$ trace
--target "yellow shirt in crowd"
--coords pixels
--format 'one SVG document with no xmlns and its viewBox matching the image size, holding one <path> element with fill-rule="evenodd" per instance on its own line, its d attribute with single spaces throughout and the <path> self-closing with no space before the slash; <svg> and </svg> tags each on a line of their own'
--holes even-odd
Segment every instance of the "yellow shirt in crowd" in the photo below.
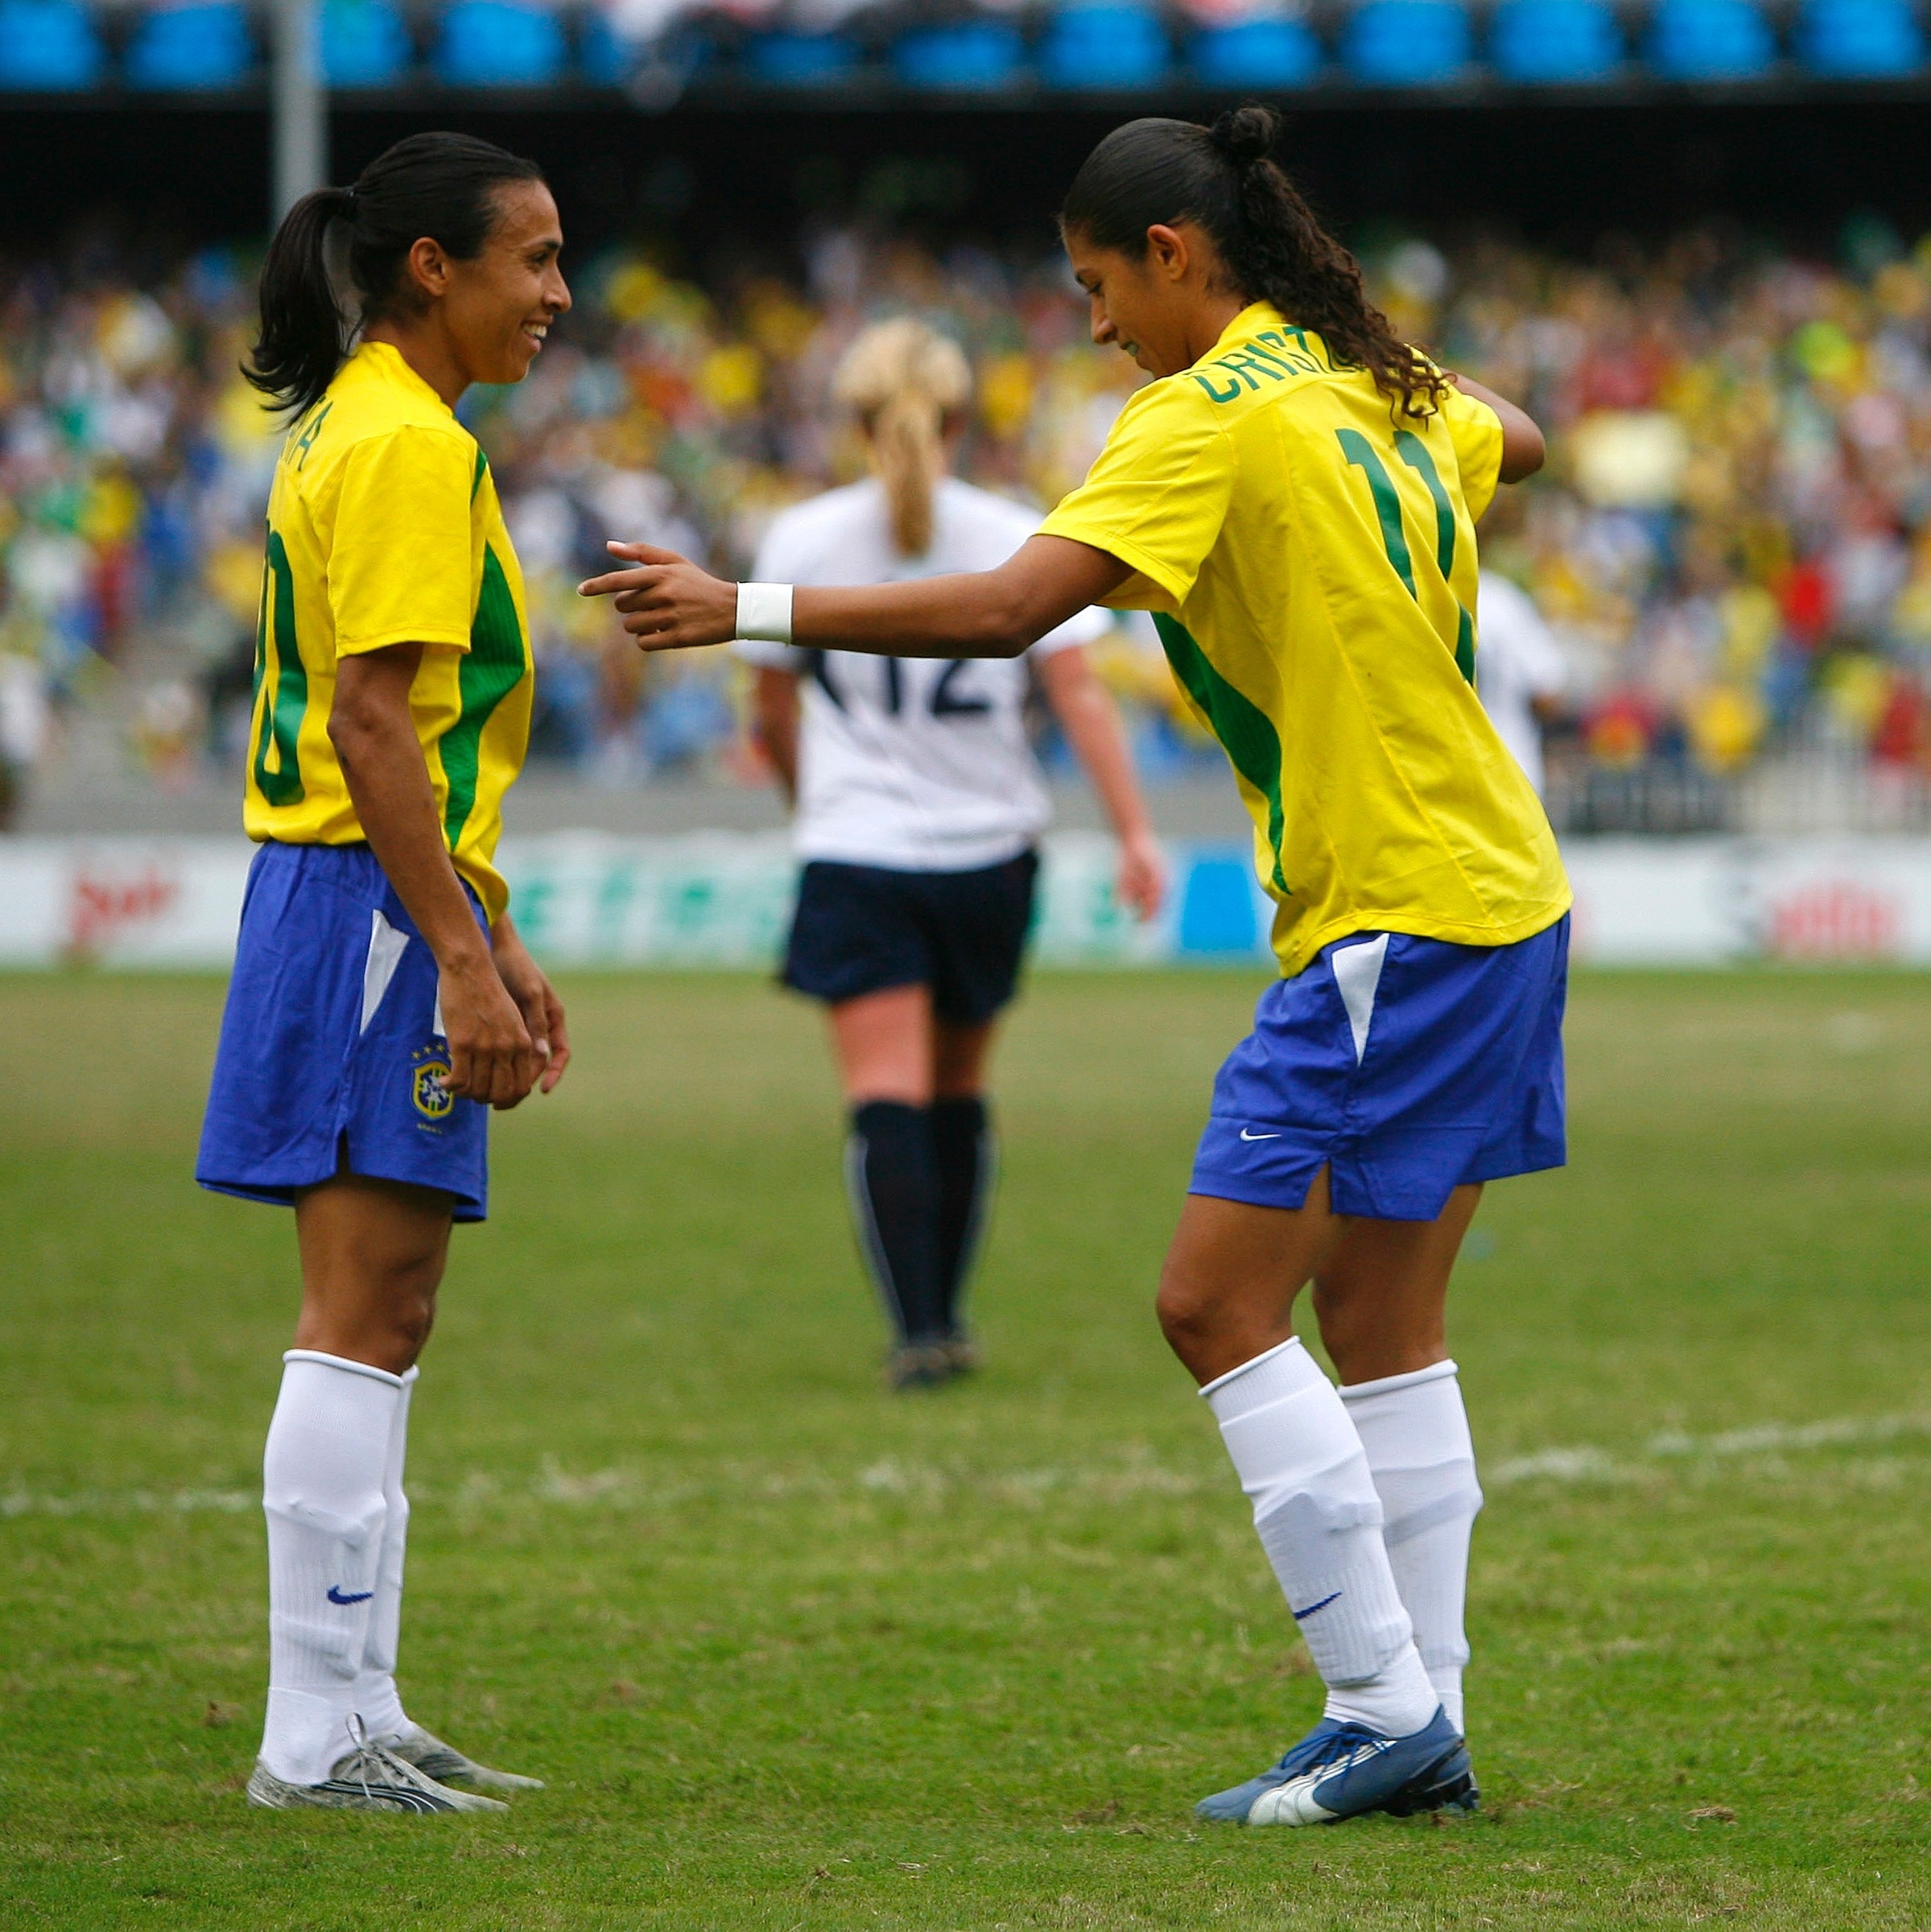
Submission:
<svg viewBox="0 0 1931 1932">
<path fill-rule="evenodd" d="M 411 711 L 452 859 L 494 921 L 505 909 L 508 888 L 493 864 L 504 796 L 524 762 L 531 712 L 532 670 L 522 582 L 485 456 L 448 407 L 390 345 L 364 342 L 346 361 L 322 399 L 290 429 L 271 486 L 243 822 L 251 839 L 342 845 L 364 839 L 327 730 L 340 658 L 410 642 L 426 647 L 410 694 Z"/>
<path fill-rule="evenodd" d="M 1473 688 L 1477 565 L 1474 525 L 1497 485 L 1503 434 L 1493 411 L 1450 388 L 1426 419 L 1397 419 L 1367 372 L 1335 365 L 1322 339 L 1258 303 L 1237 315 L 1210 353 L 1190 369 L 1153 383 L 1131 398 L 1087 480 L 1045 521 L 1042 530 L 1111 553 L 1137 572 L 1108 602 L 1152 610 L 1178 681 L 1227 751 L 1256 827 L 1259 875 L 1278 905 L 1273 941 L 1284 975 L 1298 973 L 1324 945 L 1358 931 L 1390 930 L 1479 947 L 1512 943 L 1549 927 L 1568 908 L 1570 892 L 1550 827 L 1533 791 L 1485 716 Z"/>
</svg>

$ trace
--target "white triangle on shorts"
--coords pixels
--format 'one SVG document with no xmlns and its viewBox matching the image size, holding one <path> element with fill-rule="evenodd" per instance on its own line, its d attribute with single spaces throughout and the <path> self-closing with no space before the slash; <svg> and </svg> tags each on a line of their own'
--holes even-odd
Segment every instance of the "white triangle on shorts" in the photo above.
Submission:
<svg viewBox="0 0 1931 1932">
<path fill-rule="evenodd" d="M 409 942 L 409 936 L 391 926 L 379 909 L 372 910 L 372 928 L 365 963 L 360 1031 L 365 1032 L 381 1005 Z"/>
<path fill-rule="evenodd" d="M 439 974 L 438 987 L 435 1001 L 432 1022 L 432 1037 L 447 1039 L 447 1034 L 440 997 Z"/>
<path fill-rule="evenodd" d="M 1358 1066 L 1364 1056 L 1372 1022 L 1378 987 L 1390 935 L 1384 932 L 1369 942 L 1335 950 L 1329 956 L 1334 976 L 1349 1018 Z"/>
</svg>

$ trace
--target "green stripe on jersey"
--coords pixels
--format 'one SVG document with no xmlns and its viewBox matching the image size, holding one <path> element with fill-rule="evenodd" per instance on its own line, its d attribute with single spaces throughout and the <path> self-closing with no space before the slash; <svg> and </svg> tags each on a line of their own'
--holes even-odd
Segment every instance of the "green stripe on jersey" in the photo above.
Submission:
<svg viewBox="0 0 1931 1932">
<path fill-rule="evenodd" d="M 1177 620 L 1156 612 L 1153 617 L 1170 664 L 1185 689 L 1208 720 L 1238 774 L 1268 800 L 1268 840 L 1273 858 L 1273 883 L 1283 894 L 1292 893 L 1282 874 L 1280 859 L 1284 819 L 1281 795 L 1282 749 L 1277 731 L 1265 713 L 1214 667 L 1195 639 Z"/>
<path fill-rule="evenodd" d="M 445 813 L 446 834 L 450 851 L 456 851 L 475 802 L 482 732 L 496 708 L 526 674 L 525 645 L 514 597 L 493 549 L 485 545 L 481 588 L 472 631 L 470 650 L 463 657 L 459 672 L 461 714 L 440 741 L 441 762 L 448 787 Z"/>
</svg>

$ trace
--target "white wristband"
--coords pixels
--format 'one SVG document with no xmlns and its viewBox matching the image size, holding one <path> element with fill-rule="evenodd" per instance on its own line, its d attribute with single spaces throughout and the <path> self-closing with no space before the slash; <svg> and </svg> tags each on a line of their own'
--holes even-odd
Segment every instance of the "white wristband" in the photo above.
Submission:
<svg viewBox="0 0 1931 1932">
<path fill-rule="evenodd" d="M 792 585 L 743 582 L 737 586 L 736 635 L 743 641 L 761 641 L 789 645 L 793 642 L 793 588 Z"/>
</svg>

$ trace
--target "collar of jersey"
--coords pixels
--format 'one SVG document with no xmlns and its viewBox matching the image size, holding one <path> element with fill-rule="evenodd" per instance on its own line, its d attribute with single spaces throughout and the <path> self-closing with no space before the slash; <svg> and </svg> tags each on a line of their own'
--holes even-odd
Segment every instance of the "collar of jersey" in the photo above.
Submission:
<svg viewBox="0 0 1931 1932">
<path fill-rule="evenodd" d="M 1232 320 L 1219 339 L 1192 367 L 1198 369 L 1231 347 L 1269 325 L 1284 328 L 1287 325 L 1279 309 L 1265 299 L 1249 304 Z"/>
<path fill-rule="evenodd" d="M 382 379 L 392 382 L 416 392 L 453 419 L 453 413 L 431 385 L 414 369 L 395 346 L 386 341 L 366 340 L 358 342 L 349 359 L 351 362 L 365 358 L 380 371 Z"/>
</svg>

